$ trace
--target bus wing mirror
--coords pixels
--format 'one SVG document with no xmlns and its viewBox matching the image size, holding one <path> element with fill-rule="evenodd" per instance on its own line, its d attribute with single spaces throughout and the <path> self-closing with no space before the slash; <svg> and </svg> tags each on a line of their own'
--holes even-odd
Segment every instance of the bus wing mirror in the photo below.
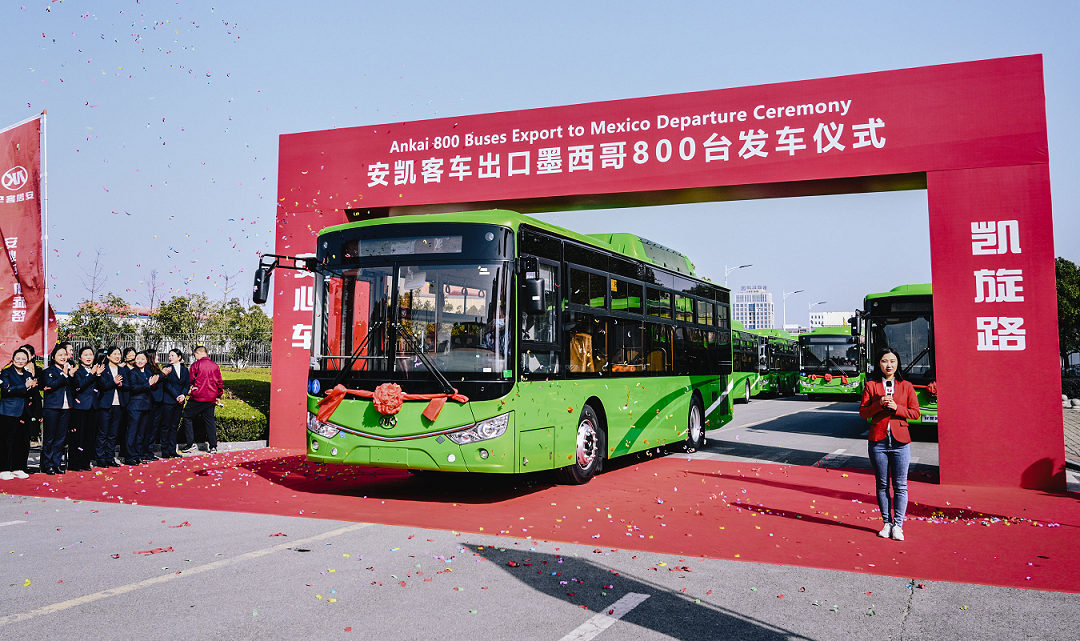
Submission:
<svg viewBox="0 0 1080 641">
<path fill-rule="evenodd" d="M 517 269 L 518 273 L 524 274 L 529 272 L 536 273 L 539 271 L 539 262 L 536 256 L 522 256 L 517 259 Z"/>
<path fill-rule="evenodd" d="M 272 266 L 259 266 L 255 272 L 252 299 L 255 304 L 264 304 L 267 302 L 270 290 Z"/>
<path fill-rule="evenodd" d="M 535 316 L 544 314 L 546 310 L 545 289 L 545 283 L 544 279 L 524 279 L 524 310 L 526 314 Z"/>
<path fill-rule="evenodd" d="M 849 318 L 849 323 L 851 330 L 851 336 L 860 336 L 859 324 L 860 316 L 857 314 Z"/>
</svg>

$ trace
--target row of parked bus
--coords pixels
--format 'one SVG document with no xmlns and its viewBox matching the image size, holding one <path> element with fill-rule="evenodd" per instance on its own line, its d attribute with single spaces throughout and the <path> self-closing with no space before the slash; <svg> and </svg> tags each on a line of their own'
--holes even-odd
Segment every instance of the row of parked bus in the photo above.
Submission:
<svg viewBox="0 0 1080 641">
<path fill-rule="evenodd" d="M 885 343 L 901 351 L 907 378 L 925 387 L 934 378 L 932 307 L 929 286 L 912 286 L 866 297 L 864 310 L 847 330 L 822 329 L 797 340 L 777 329 L 749 332 L 732 322 L 729 290 L 699 277 L 686 255 L 630 234 L 583 235 L 515 212 L 493 211 L 389 217 L 330 227 L 319 232 L 315 257 L 263 256 L 255 277 L 254 302 L 266 302 L 274 268 L 302 269 L 315 274 L 315 295 L 307 386 L 307 455 L 310 461 L 434 471 L 516 473 L 554 469 L 565 483 L 585 483 L 611 458 L 661 447 L 700 448 L 706 432 L 732 421 L 734 400 L 761 394 L 859 394 L 866 369 L 866 355 Z M 930 388 L 925 390 L 926 421 L 937 415 Z"/>
<path fill-rule="evenodd" d="M 869 357 L 882 347 L 891 346 L 900 353 L 904 377 L 916 386 L 923 417 L 910 423 L 917 425 L 937 425 L 936 377 L 933 344 L 932 284 L 898 286 L 888 292 L 868 294 L 863 301 L 863 309 L 850 319 L 848 325 L 817 328 L 808 333 L 795 336 L 777 328 L 748 330 L 739 322 L 732 322 L 733 373 L 732 397 L 745 403 L 756 397 L 806 394 L 809 400 L 859 400 L 868 374 L 874 366 Z"/>
</svg>

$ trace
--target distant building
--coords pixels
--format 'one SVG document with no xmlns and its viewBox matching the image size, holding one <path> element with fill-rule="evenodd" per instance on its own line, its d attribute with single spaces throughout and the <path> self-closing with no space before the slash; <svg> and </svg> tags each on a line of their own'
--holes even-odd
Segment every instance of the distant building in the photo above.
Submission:
<svg viewBox="0 0 1080 641">
<path fill-rule="evenodd" d="M 787 331 L 789 334 L 796 335 L 810 332 L 810 328 L 801 326 L 797 324 L 788 324 L 783 327 L 784 331 Z"/>
<path fill-rule="evenodd" d="M 741 322 L 746 329 L 770 329 L 774 327 L 775 312 L 772 294 L 768 292 L 766 286 L 754 285 L 756 286 L 742 286 L 739 292 L 735 293 L 733 309 L 734 320 Z"/>
<path fill-rule="evenodd" d="M 848 325 L 849 319 L 856 313 L 845 311 L 825 311 L 823 312 L 811 312 L 809 316 L 809 325 L 810 329 L 829 326 L 843 326 Z"/>
</svg>

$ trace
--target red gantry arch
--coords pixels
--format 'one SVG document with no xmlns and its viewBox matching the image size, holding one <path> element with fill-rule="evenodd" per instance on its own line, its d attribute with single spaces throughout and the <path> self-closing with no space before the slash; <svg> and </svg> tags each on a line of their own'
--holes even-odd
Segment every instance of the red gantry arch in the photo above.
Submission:
<svg viewBox="0 0 1080 641">
<path fill-rule="evenodd" d="M 940 407 L 939 459 L 941 482 L 1064 490 L 1064 447 L 1059 393 L 1054 258 L 1042 57 L 1034 55 L 777 84 L 283 135 L 280 140 L 276 252 L 293 255 L 314 252 L 316 232 L 327 226 L 361 218 L 410 213 L 501 207 L 526 212 L 926 188 L 928 192 Z M 304 399 L 312 317 L 311 275 L 281 271 L 276 282 L 270 445 L 304 447 Z M 1022 372 L 1021 399 L 1007 398 L 987 372 Z"/>
</svg>

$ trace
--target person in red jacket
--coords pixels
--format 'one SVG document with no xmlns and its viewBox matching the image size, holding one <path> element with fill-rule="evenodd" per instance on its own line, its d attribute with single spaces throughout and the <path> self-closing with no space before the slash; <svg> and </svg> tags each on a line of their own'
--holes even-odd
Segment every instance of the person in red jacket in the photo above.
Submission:
<svg viewBox="0 0 1080 641">
<path fill-rule="evenodd" d="M 207 436 L 209 453 L 217 453 L 217 432 L 215 414 L 215 409 L 223 392 L 223 382 L 218 365 L 209 358 L 205 346 L 199 345 L 194 350 L 193 355 L 196 360 L 189 368 L 191 387 L 183 415 L 183 428 L 186 444 L 180 448 L 183 453 L 195 453 L 198 447 L 193 443 L 193 418 L 202 415 Z"/>
<path fill-rule="evenodd" d="M 907 478 L 910 459 L 910 436 L 906 419 L 919 419 L 920 411 L 915 390 L 910 382 L 903 380 L 899 353 L 891 347 L 884 347 L 875 356 L 875 367 L 864 389 L 859 415 L 870 421 L 868 452 L 876 478 L 877 499 L 884 525 L 878 536 L 899 541 L 904 541 L 903 526 L 908 500 Z M 889 495 L 890 479 L 894 496 Z"/>
</svg>

